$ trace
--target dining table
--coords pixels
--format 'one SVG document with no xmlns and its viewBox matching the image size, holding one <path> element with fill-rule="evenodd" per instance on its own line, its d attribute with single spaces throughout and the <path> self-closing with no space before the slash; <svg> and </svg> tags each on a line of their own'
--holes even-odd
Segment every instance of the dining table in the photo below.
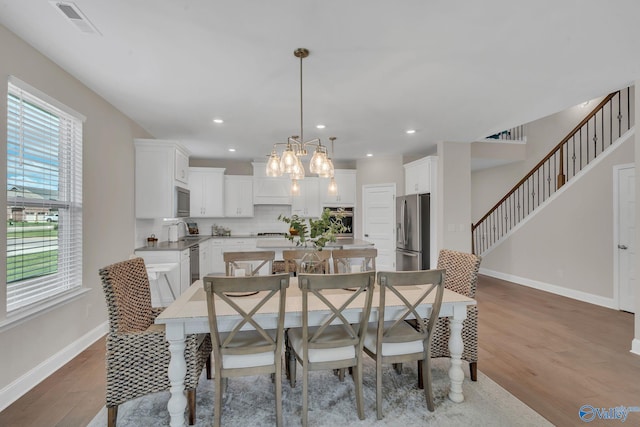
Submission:
<svg viewBox="0 0 640 427">
<path fill-rule="evenodd" d="M 155 323 L 165 325 L 165 332 L 171 355 L 168 371 L 168 377 L 170 381 L 170 398 L 167 405 L 172 427 L 184 426 L 187 401 L 184 391 L 184 381 L 186 373 L 186 362 L 184 356 L 186 334 L 210 333 L 206 297 L 202 280 L 197 280 L 156 318 Z M 462 386 L 464 375 L 461 357 L 464 346 L 461 332 L 463 322 L 467 315 L 467 306 L 477 304 L 474 299 L 445 288 L 439 316 L 450 317 L 450 366 L 448 373 L 450 384 L 448 396 L 453 402 L 460 403 L 464 401 Z M 297 278 L 291 277 L 289 286 L 286 291 L 285 328 L 302 327 L 302 293 L 298 286 Z M 220 332 L 230 331 L 241 318 L 236 311 L 220 300 L 216 300 L 216 310 Z M 265 328 L 277 328 L 277 302 L 264 305 L 254 317 Z M 385 320 L 390 320 L 396 317 L 406 308 L 404 304 L 397 296 L 387 293 L 386 298 Z M 326 306 L 316 307 L 310 301 L 309 312 L 309 325 L 318 325 L 329 312 Z M 356 324 L 359 320 L 359 314 L 365 299 L 362 293 L 344 314 L 346 318 Z M 432 292 L 418 307 L 418 312 L 421 316 L 428 317 L 435 298 Z M 340 289 L 334 291 L 329 297 L 336 305 L 352 296 L 352 291 Z M 379 296 L 377 283 L 374 288 L 373 302 L 369 322 L 377 322 Z M 251 299 L 260 298 L 260 295 L 250 295 L 235 299 L 238 305 L 252 307 L 254 303 Z M 412 294 L 422 295 L 422 284 L 403 288 L 403 293 L 410 299 Z"/>
</svg>

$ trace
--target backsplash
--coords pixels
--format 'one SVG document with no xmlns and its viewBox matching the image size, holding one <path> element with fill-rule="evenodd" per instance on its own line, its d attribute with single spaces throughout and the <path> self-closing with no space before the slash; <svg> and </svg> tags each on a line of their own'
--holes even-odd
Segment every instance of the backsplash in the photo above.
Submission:
<svg viewBox="0 0 640 427">
<path fill-rule="evenodd" d="M 256 234 L 260 232 L 287 232 L 287 225 L 277 219 L 280 214 L 291 216 L 291 205 L 254 205 L 254 216 L 250 218 L 196 218 L 192 220 L 186 219 L 189 222 L 197 222 L 200 234 L 205 235 L 211 235 L 211 229 L 214 224 L 227 228 L 231 230 L 231 235 L 247 235 Z M 136 219 L 136 247 L 141 247 L 146 245 L 146 240 L 152 233 L 161 241 L 168 241 L 168 226 L 175 223 L 179 220 L 147 219 Z M 180 225 L 179 230 L 179 236 L 184 236 L 187 228 Z"/>
</svg>

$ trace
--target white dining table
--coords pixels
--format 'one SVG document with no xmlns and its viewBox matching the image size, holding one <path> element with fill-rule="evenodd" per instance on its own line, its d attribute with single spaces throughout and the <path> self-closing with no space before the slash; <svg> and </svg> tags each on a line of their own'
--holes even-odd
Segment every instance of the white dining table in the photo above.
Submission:
<svg viewBox="0 0 640 427">
<path fill-rule="evenodd" d="M 202 280 L 197 280 L 156 318 L 155 323 L 165 325 L 165 331 L 171 356 L 168 372 L 171 395 L 168 404 L 168 411 L 171 418 L 170 423 L 172 427 L 184 426 L 187 401 L 184 391 L 184 381 L 186 373 L 186 362 L 184 356 L 186 334 L 209 333 L 209 325 L 206 298 Z M 439 317 L 450 317 L 450 367 L 448 374 L 450 381 L 450 388 L 448 396 L 453 402 L 459 403 L 464 401 L 462 386 L 464 375 L 461 357 L 464 347 L 461 333 L 463 320 L 467 318 L 467 306 L 476 304 L 475 300 L 445 288 Z M 302 326 L 302 297 L 296 279 L 292 278 L 286 296 L 285 328 Z M 230 331 L 240 318 L 224 301 L 217 301 L 218 325 L 221 332 Z M 277 303 L 263 306 L 257 315 L 257 320 L 267 328 L 271 324 L 276 327 Z M 385 318 L 391 319 L 405 308 L 404 304 L 392 294 L 386 294 Z M 417 310 L 421 316 L 428 317 L 433 303 L 433 295 L 429 295 Z M 319 322 L 327 313 L 326 307 L 319 310 L 310 305 L 310 324 L 314 325 L 314 318 Z M 331 297 L 335 303 L 348 298 L 352 293 L 346 290 L 336 290 Z M 380 298 L 375 290 L 370 322 L 377 321 L 377 302 Z M 358 309 L 343 313 L 347 319 L 358 322 Z M 236 298 L 239 305 L 252 305 L 250 297 Z M 420 286 L 406 288 L 405 292 L 421 293 Z M 364 305 L 364 296 L 358 296 Z"/>
</svg>

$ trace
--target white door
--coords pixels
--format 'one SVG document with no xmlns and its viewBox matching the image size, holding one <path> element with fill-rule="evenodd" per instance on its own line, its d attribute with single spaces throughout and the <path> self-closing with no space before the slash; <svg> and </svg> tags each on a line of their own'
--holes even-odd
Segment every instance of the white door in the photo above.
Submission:
<svg viewBox="0 0 640 427">
<path fill-rule="evenodd" d="M 619 309 L 634 313 L 635 295 L 634 291 L 635 285 L 635 185 L 635 167 L 622 167 L 617 170 L 618 194 L 618 205 L 617 209 L 618 233 L 616 246 L 617 256 Z"/>
<path fill-rule="evenodd" d="M 395 184 L 381 184 L 377 185 L 363 185 L 363 201 L 362 205 L 363 219 L 363 239 L 373 243 L 379 252 L 376 261 L 376 268 L 379 272 L 383 270 L 390 271 L 395 271 L 395 196 L 396 188 Z"/>
</svg>

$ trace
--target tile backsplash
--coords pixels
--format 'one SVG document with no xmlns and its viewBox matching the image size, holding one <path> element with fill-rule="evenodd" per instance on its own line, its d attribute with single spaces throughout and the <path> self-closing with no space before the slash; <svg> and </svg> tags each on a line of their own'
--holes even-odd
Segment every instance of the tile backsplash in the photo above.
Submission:
<svg viewBox="0 0 640 427">
<path fill-rule="evenodd" d="M 201 218 L 187 219 L 188 222 L 197 222 L 200 234 L 210 235 L 213 224 L 230 229 L 232 235 L 245 235 L 256 234 L 260 232 L 286 232 L 287 228 L 286 224 L 276 218 L 281 214 L 291 216 L 291 205 L 254 205 L 254 216 L 250 218 Z M 168 226 L 175 223 L 179 220 L 147 219 L 136 219 L 136 247 L 141 247 L 145 245 L 147 237 L 153 234 L 161 241 L 168 241 Z M 186 227 L 179 226 L 179 235 L 182 236 L 186 233 Z"/>
</svg>

